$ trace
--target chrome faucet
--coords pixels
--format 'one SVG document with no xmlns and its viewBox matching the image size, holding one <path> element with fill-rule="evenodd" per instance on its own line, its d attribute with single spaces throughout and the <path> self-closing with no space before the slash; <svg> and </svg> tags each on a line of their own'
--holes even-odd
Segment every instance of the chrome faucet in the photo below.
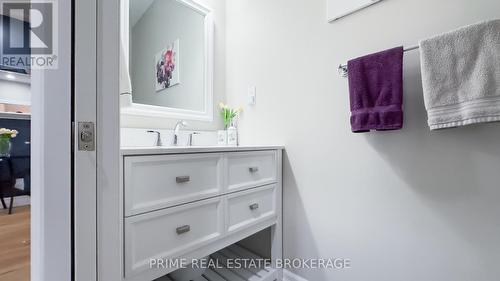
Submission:
<svg viewBox="0 0 500 281">
<path fill-rule="evenodd" d="M 177 122 L 174 128 L 174 134 L 173 145 L 176 146 L 178 145 L 179 133 L 181 127 L 187 127 L 187 122 L 183 120 Z"/>
<path fill-rule="evenodd" d="M 151 133 L 155 133 L 157 134 L 156 145 L 156 146 L 161 147 L 162 145 L 161 137 L 161 133 L 159 131 L 149 130 L 146 132 Z"/>
</svg>

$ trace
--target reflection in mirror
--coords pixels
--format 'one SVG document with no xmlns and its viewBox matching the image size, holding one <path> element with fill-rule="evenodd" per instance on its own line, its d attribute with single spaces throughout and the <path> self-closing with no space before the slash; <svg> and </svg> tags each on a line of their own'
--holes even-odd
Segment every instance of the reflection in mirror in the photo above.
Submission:
<svg viewBox="0 0 500 281">
<path fill-rule="evenodd" d="M 31 111 L 31 98 L 30 75 L 14 72 L 0 70 L 0 121 L 4 121 L 3 118 L 14 119 L 30 119 Z M 6 127 L 0 124 L 0 128 Z"/>
<path fill-rule="evenodd" d="M 131 86 L 132 100 L 131 109 L 124 111 L 136 113 L 140 112 L 146 116 L 154 110 L 157 116 L 162 114 L 166 117 L 170 117 L 211 120 L 212 107 L 211 56 L 212 45 L 209 11 L 205 8 L 189 0 L 128 0 L 128 34 L 122 34 L 124 61 L 129 61 L 121 65 L 128 65 L 129 83 L 124 83 Z"/>
<path fill-rule="evenodd" d="M 20 51 L 16 49 L 16 54 L 9 53 L 5 48 L 6 44 L 0 44 L 0 72 L 0 122 L 6 122 L 6 119 L 29 119 L 31 110 L 31 97 L 30 76 L 31 70 L 29 64 L 30 51 L 29 46 L 24 46 Z M 28 27 L 30 22 L 24 21 L 24 15 L 13 14 L 12 17 L 0 14 L 0 39 L 3 34 L 9 34 L 10 40 L 21 42 L 28 37 L 24 31 L 27 25 Z M 0 125 L 1 128 L 7 125 Z"/>
</svg>

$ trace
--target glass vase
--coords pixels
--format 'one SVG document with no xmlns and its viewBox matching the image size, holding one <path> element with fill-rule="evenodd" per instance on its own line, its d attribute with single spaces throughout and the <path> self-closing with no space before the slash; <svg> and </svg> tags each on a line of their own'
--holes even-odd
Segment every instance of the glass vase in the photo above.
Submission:
<svg viewBox="0 0 500 281">
<path fill-rule="evenodd" d="M 231 120 L 231 122 L 228 128 L 227 129 L 227 144 L 231 146 L 238 146 L 238 134 L 237 125 L 235 121 L 233 120 Z"/>
<path fill-rule="evenodd" d="M 0 157 L 10 157 L 11 149 L 12 146 L 10 138 L 4 137 L 0 137 Z"/>
<path fill-rule="evenodd" d="M 218 130 L 217 133 L 217 139 L 218 145 L 223 146 L 227 145 L 227 130 Z"/>
</svg>

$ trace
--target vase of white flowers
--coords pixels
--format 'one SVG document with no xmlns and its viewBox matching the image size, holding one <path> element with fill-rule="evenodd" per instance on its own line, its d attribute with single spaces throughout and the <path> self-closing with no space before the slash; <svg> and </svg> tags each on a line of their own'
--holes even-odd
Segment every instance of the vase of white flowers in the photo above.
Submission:
<svg viewBox="0 0 500 281">
<path fill-rule="evenodd" d="M 18 131 L 16 130 L 12 130 L 4 128 L 0 128 L 0 157 L 10 157 L 11 149 L 12 145 L 11 143 L 11 139 L 16 137 L 18 133 Z"/>
<path fill-rule="evenodd" d="M 238 132 L 237 127 L 233 119 L 227 129 L 227 144 L 230 146 L 238 146 Z"/>
<path fill-rule="evenodd" d="M 241 107 L 237 109 L 233 109 L 231 108 L 227 105 L 221 102 L 220 101 L 219 106 L 221 111 L 220 113 L 224 123 L 224 128 L 227 130 L 233 122 L 235 118 L 239 116 L 243 110 Z"/>
</svg>

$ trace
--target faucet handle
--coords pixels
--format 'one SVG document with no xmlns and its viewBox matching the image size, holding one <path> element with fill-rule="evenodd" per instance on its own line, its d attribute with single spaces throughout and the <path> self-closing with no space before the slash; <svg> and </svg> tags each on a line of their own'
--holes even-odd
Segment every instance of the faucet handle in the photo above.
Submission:
<svg viewBox="0 0 500 281">
<path fill-rule="evenodd" d="M 161 147 L 162 145 L 161 137 L 161 133 L 158 131 L 151 130 L 147 130 L 147 133 L 156 133 L 157 135 L 156 146 L 157 146 Z"/>
<path fill-rule="evenodd" d="M 189 134 L 187 146 L 192 146 L 193 144 L 193 135 L 198 135 L 201 133 L 197 132 L 193 132 Z"/>
</svg>

